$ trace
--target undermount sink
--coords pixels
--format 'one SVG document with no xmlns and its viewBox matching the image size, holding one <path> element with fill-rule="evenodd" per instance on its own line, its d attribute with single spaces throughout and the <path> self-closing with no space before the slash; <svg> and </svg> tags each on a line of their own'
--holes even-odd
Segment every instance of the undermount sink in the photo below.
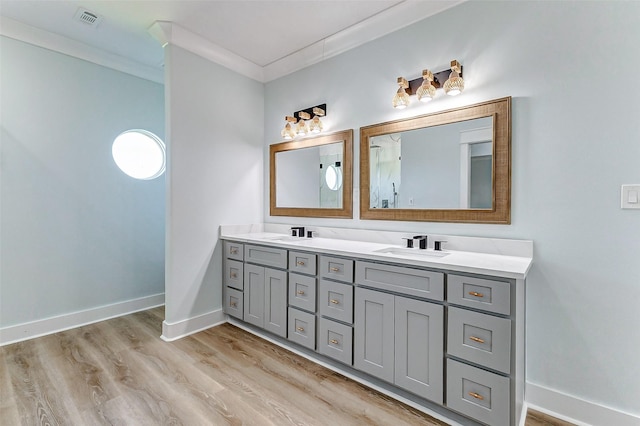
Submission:
<svg viewBox="0 0 640 426">
<path fill-rule="evenodd" d="M 415 257 L 419 258 L 428 257 L 444 257 L 450 254 L 449 253 L 440 251 L 436 251 L 429 249 L 408 248 L 390 247 L 389 247 L 373 251 L 377 253 L 399 256 L 404 257 Z"/>
</svg>

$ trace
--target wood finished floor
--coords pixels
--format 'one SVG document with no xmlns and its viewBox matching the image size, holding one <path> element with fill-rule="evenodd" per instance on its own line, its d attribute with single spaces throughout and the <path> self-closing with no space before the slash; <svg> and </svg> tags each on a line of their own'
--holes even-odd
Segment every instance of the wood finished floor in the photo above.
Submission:
<svg viewBox="0 0 640 426">
<path fill-rule="evenodd" d="M 0 423 L 5 426 L 22 425 L 323 425 L 441 425 L 445 424 L 416 410 L 231 325 L 225 324 L 170 343 L 160 340 L 164 309 L 156 308 L 91 325 L 7 346 L 0 348 Z M 529 413 L 526 426 L 569 425 L 538 413 Z"/>
</svg>

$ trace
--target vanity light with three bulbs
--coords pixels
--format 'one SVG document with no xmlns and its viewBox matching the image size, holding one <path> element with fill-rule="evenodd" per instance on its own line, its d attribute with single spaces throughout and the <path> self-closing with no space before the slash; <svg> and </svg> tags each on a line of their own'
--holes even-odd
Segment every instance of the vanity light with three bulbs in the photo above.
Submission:
<svg viewBox="0 0 640 426">
<path fill-rule="evenodd" d="M 415 93 L 421 102 L 430 102 L 436 95 L 436 89 L 442 87 L 447 95 L 454 96 L 460 94 L 464 89 L 464 81 L 462 77 L 462 65 L 456 60 L 452 60 L 450 64 L 450 70 L 439 71 L 435 74 L 427 69 L 423 70 L 422 77 L 414 80 L 408 81 L 403 77 L 398 77 L 397 82 L 399 86 L 392 103 L 394 108 L 399 109 L 405 109 L 410 103 L 410 95 Z M 448 72 L 449 74 L 447 79 L 442 86 L 439 80 L 444 78 Z M 412 88 L 419 85 L 417 89 Z"/>
<path fill-rule="evenodd" d="M 317 106 L 298 111 L 292 116 L 285 116 L 286 125 L 281 132 L 281 136 L 286 140 L 291 140 L 297 137 L 303 137 L 307 135 L 319 134 L 323 129 L 323 124 L 320 118 L 326 115 L 326 104 L 322 104 Z M 311 120 L 311 114 L 313 114 L 313 118 Z"/>
</svg>

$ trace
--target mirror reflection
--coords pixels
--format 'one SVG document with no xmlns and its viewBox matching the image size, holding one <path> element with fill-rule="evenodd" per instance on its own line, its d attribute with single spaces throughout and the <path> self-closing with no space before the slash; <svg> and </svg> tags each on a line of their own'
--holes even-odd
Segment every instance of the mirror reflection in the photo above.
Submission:
<svg viewBox="0 0 640 426">
<path fill-rule="evenodd" d="M 343 204 L 342 189 L 343 175 L 342 171 L 344 143 L 339 142 L 324 145 L 280 152 L 276 153 L 276 207 L 323 208 L 342 208 Z"/>
<path fill-rule="evenodd" d="M 493 116 L 369 137 L 369 201 L 371 209 L 492 209 L 493 147 Z"/>
<path fill-rule="evenodd" d="M 434 113 L 360 127 L 360 219 L 505 224 L 510 224 L 511 186 L 511 97 L 507 97 Z"/>
<path fill-rule="evenodd" d="M 353 130 L 346 130 L 329 134 L 270 145 L 269 149 L 270 153 L 270 215 L 275 216 L 346 218 L 353 218 L 352 184 L 353 180 Z"/>
</svg>

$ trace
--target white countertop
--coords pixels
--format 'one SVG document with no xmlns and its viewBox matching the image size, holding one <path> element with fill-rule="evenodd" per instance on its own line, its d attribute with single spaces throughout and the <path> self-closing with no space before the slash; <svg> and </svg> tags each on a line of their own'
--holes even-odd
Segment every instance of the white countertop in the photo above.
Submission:
<svg viewBox="0 0 640 426">
<path fill-rule="evenodd" d="M 269 232 L 249 232 L 251 233 L 222 234 L 221 239 L 264 245 L 302 251 L 313 252 L 408 265 L 441 269 L 515 279 L 525 279 L 532 263 L 532 256 L 516 256 L 456 250 L 445 250 L 435 253 L 433 249 L 421 250 L 417 248 L 403 250 L 403 245 L 318 237 L 310 238 L 304 238 L 290 237 L 285 234 Z M 394 253 L 383 253 L 378 251 L 388 249 L 401 249 Z"/>
</svg>

